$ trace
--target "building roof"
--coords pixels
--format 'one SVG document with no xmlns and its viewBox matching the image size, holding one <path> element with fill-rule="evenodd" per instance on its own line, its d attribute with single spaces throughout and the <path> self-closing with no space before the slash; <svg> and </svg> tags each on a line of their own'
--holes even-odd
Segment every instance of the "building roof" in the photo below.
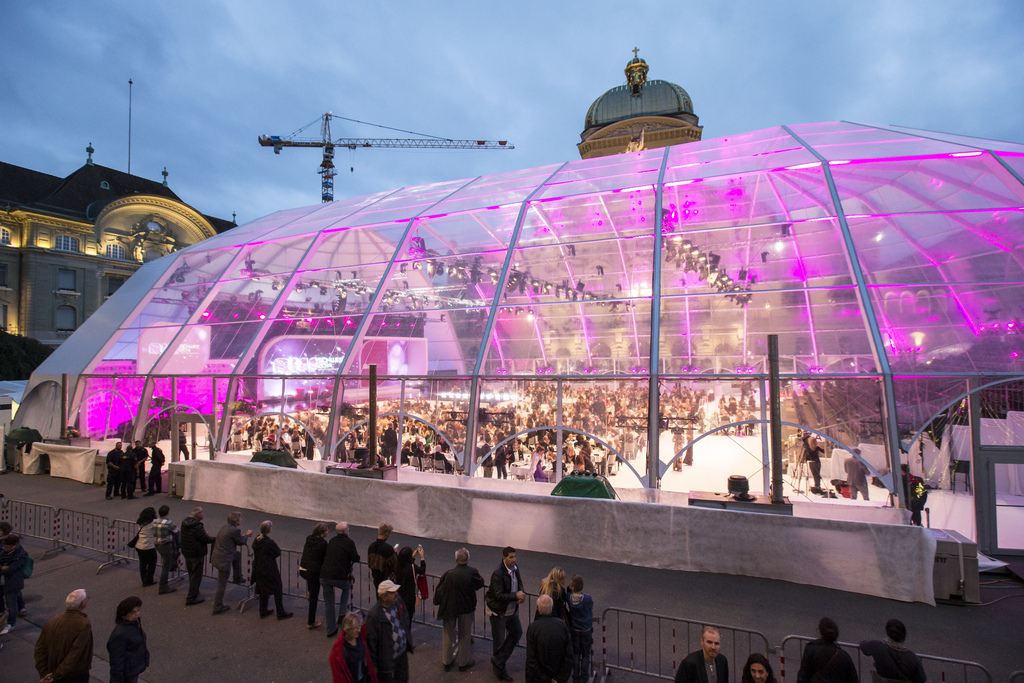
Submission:
<svg viewBox="0 0 1024 683">
<path fill-rule="evenodd" d="M 683 114 L 693 114 L 693 105 L 689 95 L 681 86 L 662 80 L 650 80 L 645 83 L 639 95 L 633 95 L 629 85 L 621 85 L 607 91 L 593 102 L 586 115 L 584 130 L 639 116 L 677 116 Z"/>
<path fill-rule="evenodd" d="M 93 163 L 87 163 L 66 177 L 61 178 L 0 161 L 0 206 L 9 206 L 91 222 L 109 202 L 123 197 L 140 194 L 164 197 L 185 204 L 175 192 L 162 183 Z M 234 222 L 203 215 L 218 233 L 234 227 Z"/>
</svg>

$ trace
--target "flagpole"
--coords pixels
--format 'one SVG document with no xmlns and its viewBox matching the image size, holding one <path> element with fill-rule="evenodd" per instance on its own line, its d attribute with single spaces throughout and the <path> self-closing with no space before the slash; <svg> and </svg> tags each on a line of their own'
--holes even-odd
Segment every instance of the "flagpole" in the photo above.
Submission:
<svg viewBox="0 0 1024 683">
<path fill-rule="evenodd" d="M 127 171 L 130 176 L 131 170 L 130 166 L 131 160 L 131 136 L 132 114 L 132 91 L 133 81 L 129 78 L 129 111 L 128 134 L 128 167 Z"/>
</svg>

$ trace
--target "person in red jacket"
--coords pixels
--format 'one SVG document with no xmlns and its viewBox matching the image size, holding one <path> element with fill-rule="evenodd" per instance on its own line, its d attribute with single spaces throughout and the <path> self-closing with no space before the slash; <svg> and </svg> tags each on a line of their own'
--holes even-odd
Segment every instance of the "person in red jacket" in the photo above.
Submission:
<svg viewBox="0 0 1024 683">
<path fill-rule="evenodd" d="M 355 612 L 350 612 L 342 619 L 342 633 L 337 639 L 329 655 L 333 683 L 378 683 L 378 678 L 369 653 L 366 628 L 360 615 Z"/>
</svg>

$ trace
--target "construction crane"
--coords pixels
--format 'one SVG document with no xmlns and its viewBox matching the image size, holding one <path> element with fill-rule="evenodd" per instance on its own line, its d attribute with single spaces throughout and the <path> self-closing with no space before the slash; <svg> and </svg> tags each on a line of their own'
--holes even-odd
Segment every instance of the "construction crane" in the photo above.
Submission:
<svg viewBox="0 0 1024 683">
<path fill-rule="evenodd" d="M 380 138 L 344 138 L 332 139 L 330 129 L 330 120 L 336 118 L 363 123 L 327 112 L 316 121 L 310 123 L 289 136 L 260 135 L 258 141 L 261 146 L 273 148 L 276 155 L 285 147 L 317 147 L 323 149 L 323 158 L 318 173 L 321 177 L 322 195 L 322 202 L 331 202 L 334 198 L 334 179 L 336 172 L 334 161 L 335 148 L 344 147 L 353 150 L 360 148 L 409 148 L 432 149 L 459 149 L 512 150 L 514 146 L 505 141 L 471 140 L 455 140 L 416 133 L 425 137 L 408 139 Z M 321 122 L 321 138 L 304 138 L 295 136 L 317 122 Z M 383 128 L 389 128 L 378 124 L 368 124 Z"/>
</svg>

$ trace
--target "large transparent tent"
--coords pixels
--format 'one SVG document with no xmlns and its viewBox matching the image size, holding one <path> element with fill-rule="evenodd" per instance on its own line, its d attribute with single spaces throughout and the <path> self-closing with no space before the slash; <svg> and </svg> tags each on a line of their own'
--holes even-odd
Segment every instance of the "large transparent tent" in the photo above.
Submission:
<svg viewBox="0 0 1024 683">
<path fill-rule="evenodd" d="M 476 475 L 487 453 L 504 441 L 529 454 L 545 437 L 555 450 L 551 476 L 559 477 L 566 446 L 584 450 L 622 486 L 665 487 L 675 477 L 689 491 L 703 469 L 730 452 L 730 473 L 748 476 L 752 491 L 767 490 L 767 335 L 779 335 L 789 491 L 806 491 L 795 457 L 797 426 L 813 430 L 835 455 L 823 476 L 842 479 L 843 461 L 855 447 L 886 489 L 875 488 L 878 500 L 902 496 L 899 476 L 886 476 L 900 457 L 932 486 L 948 490 L 955 479 L 970 393 L 1002 446 L 1024 443 L 1017 425 L 1024 347 L 1020 331 L 1024 298 L 1024 145 L 909 129 L 840 122 L 786 126 L 696 143 L 411 188 L 274 213 L 146 265 L 38 371 L 36 399 L 18 418 L 55 436 L 61 425 L 49 397 L 60 373 L 71 374 L 69 423 L 93 440 L 168 435 L 168 416 L 188 415 L 205 429 L 215 454 L 253 446 L 250 425 L 272 417 L 279 432 L 294 432 L 315 459 L 345 458 L 365 440 L 370 365 L 376 366 L 382 428 L 393 420 L 403 440 L 423 441 L 415 466 Z M 1009 465 L 1007 495 L 1021 494 L 1023 466 Z"/>
</svg>

